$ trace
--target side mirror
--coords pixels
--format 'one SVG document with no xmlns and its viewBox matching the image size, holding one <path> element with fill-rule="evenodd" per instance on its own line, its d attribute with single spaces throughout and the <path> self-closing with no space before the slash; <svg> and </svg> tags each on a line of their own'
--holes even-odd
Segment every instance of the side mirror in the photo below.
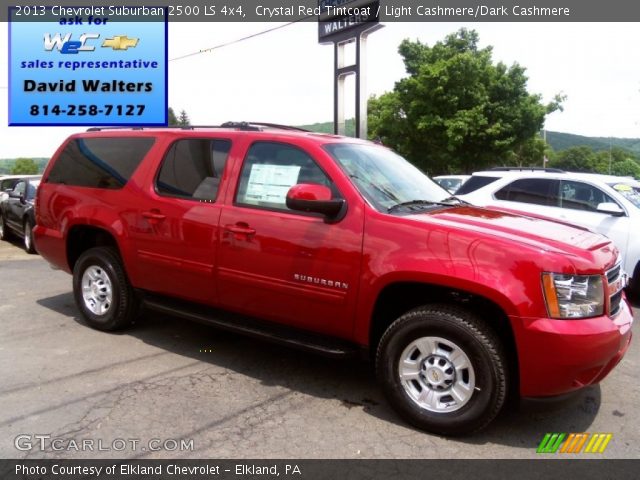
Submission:
<svg viewBox="0 0 640 480">
<path fill-rule="evenodd" d="M 611 202 L 607 202 L 605 203 L 601 203 L 597 205 L 596 211 L 601 213 L 608 214 L 614 216 L 621 216 L 625 215 L 625 213 L 618 204 Z"/>
<path fill-rule="evenodd" d="M 330 189 L 324 185 L 314 184 L 298 184 L 291 187 L 287 193 L 286 200 L 287 207 L 293 210 L 308 212 L 319 213 L 334 221 L 338 219 L 344 208 L 346 202 L 342 199 L 332 199 L 332 193 Z"/>
</svg>

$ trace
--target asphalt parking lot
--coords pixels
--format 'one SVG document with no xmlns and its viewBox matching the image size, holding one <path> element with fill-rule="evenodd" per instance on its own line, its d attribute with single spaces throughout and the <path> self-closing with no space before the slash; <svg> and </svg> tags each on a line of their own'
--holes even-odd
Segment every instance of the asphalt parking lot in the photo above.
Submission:
<svg viewBox="0 0 640 480">
<path fill-rule="evenodd" d="M 52 270 L 38 255 L 27 255 L 18 244 L 0 242 L 0 406 L 0 458 L 534 458 L 537 446 L 546 432 L 605 432 L 614 434 L 604 456 L 608 458 L 639 458 L 640 438 L 640 354 L 636 339 L 622 363 L 600 386 L 588 388 L 566 406 L 549 409 L 506 410 L 486 431 L 468 438 L 448 439 L 420 432 L 404 424 L 384 401 L 369 364 L 334 361 L 172 318 L 145 312 L 136 327 L 123 333 L 107 334 L 86 327 L 73 303 L 70 275 Z M 44 452 L 36 435 L 46 435 Z M 54 451 L 50 439 L 58 439 Z"/>
</svg>

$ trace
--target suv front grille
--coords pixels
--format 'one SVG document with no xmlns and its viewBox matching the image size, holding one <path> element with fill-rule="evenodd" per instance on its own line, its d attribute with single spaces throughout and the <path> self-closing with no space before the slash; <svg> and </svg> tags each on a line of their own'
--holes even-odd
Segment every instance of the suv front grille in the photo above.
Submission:
<svg viewBox="0 0 640 480">
<path fill-rule="evenodd" d="M 609 311 L 609 315 L 612 317 L 616 316 L 620 311 L 621 307 L 622 293 L 622 288 L 617 291 L 612 293 L 609 298 L 609 302 L 610 306 Z M 623 273 L 621 268 L 621 264 L 619 261 L 615 266 L 606 272 L 607 282 L 608 280 L 608 285 L 612 285 L 616 283 L 620 278 Z"/>
<path fill-rule="evenodd" d="M 609 283 L 610 284 L 617 280 L 620 274 L 621 269 L 621 265 L 619 262 L 618 264 L 608 271 L 606 273 L 607 279 Z"/>
</svg>

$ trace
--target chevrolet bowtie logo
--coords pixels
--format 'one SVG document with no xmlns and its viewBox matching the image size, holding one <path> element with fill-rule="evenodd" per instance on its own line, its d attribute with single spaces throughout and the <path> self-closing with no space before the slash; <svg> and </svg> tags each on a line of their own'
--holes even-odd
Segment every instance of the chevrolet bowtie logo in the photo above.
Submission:
<svg viewBox="0 0 640 480">
<path fill-rule="evenodd" d="M 129 38 L 125 35 L 119 35 L 112 38 L 105 39 L 104 44 L 103 42 L 102 47 L 110 47 L 114 50 L 126 50 L 130 47 L 136 47 L 139 40 L 136 38 Z"/>
</svg>

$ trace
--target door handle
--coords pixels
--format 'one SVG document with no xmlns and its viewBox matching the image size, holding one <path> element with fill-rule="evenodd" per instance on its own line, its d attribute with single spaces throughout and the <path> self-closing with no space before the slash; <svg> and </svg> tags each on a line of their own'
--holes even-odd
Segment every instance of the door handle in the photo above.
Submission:
<svg viewBox="0 0 640 480">
<path fill-rule="evenodd" d="M 142 216 L 147 219 L 156 221 L 160 221 L 165 219 L 167 217 L 163 214 L 162 214 L 157 210 L 150 210 L 152 211 L 148 211 L 142 212 Z"/>
<path fill-rule="evenodd" d="M 225 225 L 224 229 L 234 234 L 251 235 L 256 234 L 256 230 L 252 228 L 247 224 L 243 222 L 239 222 L 234 224 Z"/>
</svg>

